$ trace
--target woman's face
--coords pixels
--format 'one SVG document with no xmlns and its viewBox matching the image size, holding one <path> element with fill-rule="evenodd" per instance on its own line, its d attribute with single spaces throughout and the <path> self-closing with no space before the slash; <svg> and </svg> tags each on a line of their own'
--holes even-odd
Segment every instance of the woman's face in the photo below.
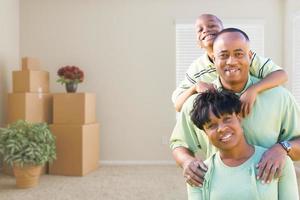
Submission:
<svg viewBox="0 0 300 200">
<path fill-rule="evenodd" d="M 209 117 L 210 121 L 205 124 L 204 125 L 204 130 L 206 133 L 211 143 L 219 149 L 222 150 L 229 150 L 235 147 L 243 137 L 243 130 L 241 126 L 241 117 L 237 114 L 236 113 L 230 114 L 225 114 L 220 116 L 220 118 L 216 117 L 210 110 Z"/>
</svg>

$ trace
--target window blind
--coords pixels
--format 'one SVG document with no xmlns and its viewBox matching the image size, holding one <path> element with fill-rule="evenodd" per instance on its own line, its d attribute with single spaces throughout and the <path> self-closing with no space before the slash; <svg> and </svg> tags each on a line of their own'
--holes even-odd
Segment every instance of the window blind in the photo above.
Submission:
<svg viewBox="0 0 300 200">
<path fill-rule="evenodd" d="M 300 39 L 299 34 L 300 36 L 300 16 L 296 16 L 294 19 L 293 30 L 293 58 L 292 79 L 292 92 L 296 99 L 299 104 L 300 102 L 300 60 Z"/>
</svg>

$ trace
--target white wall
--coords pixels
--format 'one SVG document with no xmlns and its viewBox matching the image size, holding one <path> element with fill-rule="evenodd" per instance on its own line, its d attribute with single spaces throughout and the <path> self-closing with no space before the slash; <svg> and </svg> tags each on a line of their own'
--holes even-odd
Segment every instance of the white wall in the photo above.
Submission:
<svg viewBox="0 0 300 200">
<path fill-rule="evenodd" d="M 284 60 L 284 65 L 290 76 L 289 77 L 289 81 L 287 85 L 290 89 L 292 87 L 293 75 L 292 77 L 293 71 L 293 48 L 295 44 L 293 42 L 293 20 L 296 15 L 300 16 L 300 1 L 296 0 L 287 0 L 284 9 L 284 36 L 284 44 L 283 48 L 284 50 L 283 54 Z"/>
<path fill-rule="evenodd" d="M 6 115 L 6 102 L 7 92 L 11 92 L 11 71 L 19 66 L 19 0 L 0 0 L 0 25 L 1 29 L 0 44 L 0 96 L 1 94 L 0 103 L 0 123 L 2 127 L 5 123 Z"/>
<path fill-rule="evenodd" d="M 82 67 L 86 74 L 86 81 L 80 86 L 80 91 L 91 91 L 97 93 L 97 114 L 101 126 L 100 155 L 102 161 L 141 161 L 145 160 L 153 162 L 158 161 L 172 160 L 170 151 L 167 145 L 162 144 L 163 137 L 168 139 L 175 123 L 175 115 L 170 98 L 175 85 L 175 31 L 174 20 L 179 19 L 193 19 L 200 14 L 209 12 L 228 19 L 255 19 L 264 20 L 265 24 L 266 43 L 265 55 L 273 58 L 278 64 L 282 64 L 282 34 L 283 8 L 280 0 L 258 0 L 249 2 L 245 0 L 229 0 L 217 1 L 197 0 L 183 1 L 179 0 L 149 1 L 127 0 L 126 1 L 116 0 L 28 0 L 20 2 L 20 51 L 22 56 L 32 56 L 40 58 L 46 70 L 51 72 L 51 88 L 52 92 L 64 91 L 63 87 L 55 83 L 57 67 L 68 64 L 74 64 Z"/>
</svg>

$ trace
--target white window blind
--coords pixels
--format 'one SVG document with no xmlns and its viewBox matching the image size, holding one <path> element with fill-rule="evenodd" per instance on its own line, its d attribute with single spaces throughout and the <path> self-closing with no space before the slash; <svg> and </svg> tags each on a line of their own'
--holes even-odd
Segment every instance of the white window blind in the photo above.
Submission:
<svg viewBox="0 0 300 200">
<path fill-rule="evenodd" d="M 194 20 L 186 21 L 181 21 L 179 19 L 176 23 L 176 87 L 180 82 L 180 81 L 184 79 L 185 73 L 192 62 L 203 54 L 203 51 L 197 47 L 196 42 L 196 37 L 194 24 Z M 257 20 L 259 21 L 241 20 L 235 21 L 229 21 L 224 23 L 224 27 L 231 27 L 238 28 L 246 32 L 250 39 L 251 45 L 251 49 L 261 56 L 264 56 L 264 26 L 263 21 Z"/>
<path fill-rule="evenodd" d="M 300 36 L 299 38 L 300 32 L 300 16 L 298 16 L 294 18 L 293 31 L 293 60 L 292 79 L 292 92 L 296 99 L 299 104 L 300 102 L 300 60 Z"/>
</svg>

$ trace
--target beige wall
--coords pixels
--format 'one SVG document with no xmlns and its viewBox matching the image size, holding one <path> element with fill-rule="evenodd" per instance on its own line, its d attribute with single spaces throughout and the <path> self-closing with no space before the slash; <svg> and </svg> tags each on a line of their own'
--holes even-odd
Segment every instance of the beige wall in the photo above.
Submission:
<svg viewBox="0 0 300 200">
<path fill-rule="evenodd" d="M 296 0 L 287 0 L 284 9 L 284 40 L 283 38 L 284 42 L 285 40 L 283 48 L 284 50 L 283 55 L 284 61 L 284 65 L 290 76 L 289 77 L 288 87 L 291 88 L 291 84 L 293 80 L 292 73 L 293 75 L 293 53 L 292 53 L 294 45 L 293 40 L 293 19 L 296 15 L 299 16 L 300 14 L 300 1 Z"/>
<path fill-rule="evenodd" d="M 265 55 L 272 57 L 278 64 L 282 64 L 282 33 L 283 10 L 281 0 L 259 0 L 255 1 L 231 0 L 216 1 L 198 0 L 183 1 L 179 0 L 149 1 L 129 0 L 125 1 L 114 0 L 27 0 L 20 2 L 20 51 L 22 56 L 32 56 L 39 57 L 47 70 L 51 72 L 51 88 L 52 92 L 64 91 L 63 87 L 56 83 L 56 71 L 60 65 L 73 64 L 81 66 L 86 74 L 86 81 L 80 86 L 80 91 L 91 91 L 97 93 L 97 115 L 101 126 L 100 155 L 101 161 L 147 161 L 151 162 L 172 160 L 170 149 L 162 142 L 168 138 L 175 123 L 175 114 L 170 99 L 171 93 L 175 86 L 175 32 L 174 20 L 179 19 L 193 19 L 198 15 L 205 12 L 210 12 L 227 19 L 254 19 L 265 20 L 266 45 Z"/>
<path fill-rule="evenodd" d="M 19 64 L 19 4 L 19 0 L 0 0 L 0 25 L 1 29 L 0 46 L 0 94 L 2 98 L 0 98 L 0 122 L 1 126 L 4 125 L 6 116 L 5 112 L 6 102 L 6 98 L 7 92 L 11 90 L 11 70 L 15 69 Z"/>
</svg>

